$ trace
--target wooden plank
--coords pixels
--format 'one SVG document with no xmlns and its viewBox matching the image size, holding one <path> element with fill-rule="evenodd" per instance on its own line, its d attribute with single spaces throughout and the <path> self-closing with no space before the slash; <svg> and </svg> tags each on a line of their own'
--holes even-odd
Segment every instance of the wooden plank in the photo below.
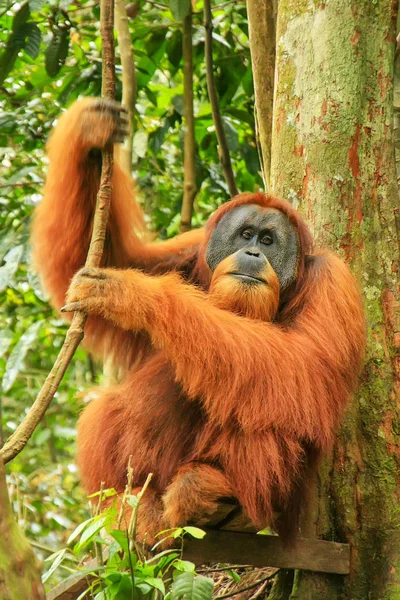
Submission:
<svg viewBox="0 0 400 600">
<path fill-rule="evenodd" d="M 209 530 L 203 540 L 186 540 L 184 544 L 184 558 L 193 562 L 197 565 L 209 563 L 223 563 L 240 564 L 245 563 L 257 567 L 272 567 L 307 570 L 317 572 L 341 574 L 348 574 L 350 570 L 350 546 L 346 544 L 317 540 L 297 538 L 292 545 L 284 547 L 278 536 L 255 535 L 250 533 L 241 533 Z"/>
</svg>

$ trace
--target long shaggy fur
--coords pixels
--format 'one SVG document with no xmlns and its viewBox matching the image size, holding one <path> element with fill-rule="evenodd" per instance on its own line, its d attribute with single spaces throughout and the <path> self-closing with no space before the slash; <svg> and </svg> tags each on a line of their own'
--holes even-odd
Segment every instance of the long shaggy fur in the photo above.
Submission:
<svg viewBox="0 0 400 600">
<path fill-rule="evenodd" d="M 209 221 L 205 231 L 192 232 L 165 243 L 151 243 L 145 231 L 143 217 L 135 201 L 132 180 L 117 164 L 114 173 L 112 208 L 104 266 L 118 268 L 101 270 L 101 277 L 78 278 L 69 300 L 86 300 L 90 315 L 86 343 L 95 352 L 111 351 L 117 364 L 127 368 L 123 384 L 101 391 L 83 412 L 79 423 L 78 456 L 83 484 L 89 493 L 96 491 L 102 482 L 121 491 L 125 484 L 126 465 L 131 454 L 136 486 L 142 485 L 149 471 L 154 473 L 153 490 L 158 503 L 163 497 L 165 524 L 181 524 L 201 513 L 202 486 L 204 490 L 204 513 L 214 507 L 219 495 L 234 495 L 257 526 L 272 525 L 276 510 L 285 516 L 275 525 L 286 534 L 296 522 L 295 497 L 307 477 L 311 462 L 331 445 L 345 407 L 355 387 L 362 360 L 365 338 L 363 310 L 358 289 L 346 265 L 329 250 L 313 250 L 311 236 L 301 217 L 289 204 L 267 194 L 243 194 L 220 208 Z M 85 111 L 87 100 L 75 104 L 61 119 L 49 143 L 50 165 L 44 200 L 37 212 L 34 227 L 35 259 L 56 308 L 64 304 L 68 286 L 74 273 L 83 265 L 88 246 L 99 174 L 86 154 L 93 143 Z M 237 312 L 209 293 L 211 274 L 205 260 L 205 251 L 212 230 L 225 213 L 236 205 L 248 203 L 283 211 L 298 232 L 299 252 L 296 283 L 279 299 L 279 309 Z M 95 124 L 108 137 L 107 121 Z M 254 308 L 263 298 L 254 299 Z"/>
</svg>

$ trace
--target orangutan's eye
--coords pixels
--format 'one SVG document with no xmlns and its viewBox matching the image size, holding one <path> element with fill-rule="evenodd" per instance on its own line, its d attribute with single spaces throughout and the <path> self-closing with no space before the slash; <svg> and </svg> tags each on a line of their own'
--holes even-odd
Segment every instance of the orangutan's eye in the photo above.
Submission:
<svg viewBox="0 0 400 600">
<path fill-rule="evenodd" d="M 273 241 L 272 235 L 268 234 L 265 234 L 261 239 L 261 243 L 265 245 L 270 245 L 274 242 Z"/>
<path fill-rule="evenodd" d="M 242 231 L 241 235 L 244 239 L 248 240 L 252 238 L 253 236 L 253 234 L 251 230 L 249 229 L 244 229 L 246 230 Z"/>
</svg>

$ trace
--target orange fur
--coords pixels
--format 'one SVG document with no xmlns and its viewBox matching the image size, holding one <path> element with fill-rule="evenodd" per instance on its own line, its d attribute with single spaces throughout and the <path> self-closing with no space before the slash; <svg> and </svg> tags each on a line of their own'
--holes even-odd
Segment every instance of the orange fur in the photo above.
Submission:
<svg viewBox="0 0 400 600">
<path fill-rule="evenodd" d="M 236 253 L 228 257 L 219 263 L 213 274 L 210 286 L 209 294 L 215 306 L 222 308 L 253 319 L 258 319 L 266 321 L 272 321 L 277 313 L 279 305 L 279 299 L 280 295 L 278 278 L 269 262 L 267 262 L 263 270 L 259 275 L 266 283 L 267 285 L 245 286 L 238 280 L 231 277 L 229 275 L 237 270 Z"/>
<path fill-rule="evenodd" d="M 163 502 L 165 509 L 163 514 L 166 522 L 172 527 L 180 526 L 185 523 L 193 522 L 200 526 L 206 524 L 208 517 L 214 513 L 218 506 L 218 500 L 223 497 L 228 498 L 234 495 L 233 488 L 224 474 L 218 469 L 209 465 L 194 462 L 181 467 L 168 487 L 163 497 Z"/>
<path fill-rule="evenodd" d="M 90 158 L 88 152 L 93 146 L 103 146 L 113 133 L 115 125 L 107 114 L 92 111 L 93 99 L 87 98 L 77 102 L 60 117 L 47 146 L 49 165 L 43 200 L 36 211 L 32 230 L 33 258 L 54 306 L 58 309 L 64 304 L 67 290 L 72 276 L 84 264 L 89 245 L 97 193 L 100 181 L 100 170 Z M 203 230 L 188 232 L 165 242 L 153 243 L 146 229 L 142 211 L 135 199 L 135 190 L 133 180 L 122 168 L 116 159 L 114 166 L 112 201 L 105 248 L 102 264 L 122 268 L 133 266 L 149 271 L 155 268 L 163 271 L 162 262 L 167 270 L 191 260 L 191 255 L 204 236 Z M 135 363 L 148 350 L 146 337 L 138 333 L 124 332 L 96 318 L 90 318 L 85 329 L 86 342 L 93 352 L 102 357 L 104 353 L 112 356 L 117 364 L 128 367 Z"/>
<path fill-rule="evenodd" d="M 157 244 L 146 241 L 141 213 L 134 201 L 131 179 L 117 166 L 114 175 L 113 203 L 104 268 L 78 274 L 69 292 L 69 301 L 80 302 L 90 315 L 87 344 L 98 351 L 108 349 L 128 371 L 122 384 L 101 392 L 82 414 L 78 431 L 78 458 L 84 485 L 90 493 L 98 489 L 101 481 L 123 491 L 127 461 L 132 454 L 136 485 L 142 485 L 148 472 L 154 472 L 152 484 L 154 494 L 164 495 L 166 521 L 183 524 L 217 501 L 229 488 L 258 527 L 272 524 L 275 510 L 285 515 L 277 527 L 290 533 L 285 521 L 295 523 L 297 508 L 295 500 L 313 457 L 331 446 L 344 409 L 357 382 L 365 341 L 363 309 L 358 289 L 347 267 L 331 251 L 313 251 L 310 233 L 298 213 L 290 205 L 270 195 L 245 193 L 220 208 L 210 219 L 205 232 L 193 232 L 166 243 Z M 71 275 L 83 264 L 89 238 L 98 174 L 88 170 L 87 147 L 81 140 L 85 117 L 85 103 L 76 105 L 61 118 L 49 146 L 50 166 L 44 201 L 36 216 L 34 234 L 36 260 L 56 306 L 63 305 Z M 296 283 L 282 296 L 273 322 L 269 322 L 276 308 L 264 312 L 265 294 L 259 290 L 247 297 L 245 309 L 229 305 L 229 283 L 215 275 L 214 283 L 205 261 L 205 250 L 214 225 L 234 206 L 248 203 L 276 209 L 286 214 L 297 232 L 300 247 Z M 209 492 L 201 509 L 201 485 Z M 279 290 L 271 288 L 276 305 Z"/>
</svg>

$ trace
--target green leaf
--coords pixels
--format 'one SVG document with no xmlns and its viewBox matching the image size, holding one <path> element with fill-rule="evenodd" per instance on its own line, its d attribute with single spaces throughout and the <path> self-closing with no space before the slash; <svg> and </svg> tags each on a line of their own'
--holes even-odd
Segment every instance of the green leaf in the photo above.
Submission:
<svg viewBox="0 0 400 600">
<path fill-rule="evenodd" d="M 184 560 L 176 560 L 173 565 L 176 570 L 183 572 L 195 572 L 195 566 L 192 562 Z"/>
<path fill-rule="evenodd" d="M 234 107 L 229 107 L 226 109 L 226 113 L 243 122 L 249 124 L 252 129 L 254 128 L 254 117 L 252 112 L 246 110 L 238 109 Z"/>
<path fill-rule="evenodd" d="M 85 547 L 88 543 L 92 541 L 92 540 L 104 525 L 108 519 L 107 515 L 102 515 L 95 518 L 92 523 L 87 526 L 84 530 L 80 539 L 74 550 L 79 551 Z"/>
<path fill-rule="evenodd" d="M 128 599 L 132 598 L 132 591 L 133 585 L 131 575 L 127 573 L 122 573 L 119 582 L 110 587 L 111 594 L 115 593 L 115 596 L 110 596 L 117 600 Z"/>
<path fill-rule="evenodd" d="M 5 133 L 12 133 L 17 124 L 17 120 L 15 116 L 15 114 L 8 112 L 3 112 L 0 117 L 0 131 L 4 132 Z"/>
<path fill-rule="evenodd" d="M 45 66 L 47 74 L 51 77 L 55 77 L 63 66 L 68 55 L 68 51 L 70 39 L 69 30 L 66 29 L 61 31 L 59 30 L 54 34 L 45 52 Z"/>
<path fill-rule="evenodd" d="M 18 12 L 14 16 L 12 25 L 12 29 L 15 33 L 23 24 L 25 24 L 28 19 L 30 15 L 30 10 L 29 3 L 24 3 L 21 7 Z"/>
<path fill-rule="evenodd" d="M 213 30 L 212 37 L 212 38 L 220 43 L 230 49 L 231 47 L 229 43 L 220 35 L 216 33 Z"/>
<path fill-rule="evenodd" d="M 33 12 L 37 12 L 41 10 L 41 8 L 43 8 L 46 3 L 46 0 L 30 0 L 29 3 L 30 10 Z"/>
<path fill-rule="evenodd" d="M 228 145 L 230 152 L 235 152 L 238 150 L 239 146 L 238 134 L 235 128 L 226 117 L 223 117 L 223 125 L 225 132 L 227 140 Z"/>
<path fill-rule="evenodd" d="M 43 575 L 42 579 L 43 583 L 47 583 L 46 582 L 56 570 L 58 567 L 62 562 L 63 561 L 68 550 L 67 548 L 64 548 L 47 559 L 46 558 L 46 563 L 50 558 L 52 559 L 54 558 L 53 562 L 51 566 L 47 572 Z"/>
<path fill-rule="evenodd" d="M 186 16 L 188 15 L 191 8 L 191 0 L 170 0 L 170 9 L 175 20 L 179 21 L 183 21 Z"/>
<path fill-rule="evenodd" d="M 206 532 L 199 528 L 191 526 L 186 526 L 182 528 L 184 532 L 189 534 L 193 537 L 197 539 L 203 539 L 206 534 Z"/>
<path fill-rule="evenodd" d="M 27 37 L 24 48 L 25 51 L 31 58 L 36 59 L 39 53 L 40 46 L 41 40 L 41 33 L 39 28 L 36 23 L 27 23 L 24 27 L 27 33 L 26 32 Z"/>
<path fill-rule="evenodd" d="M 178 600 L 182 598 L 185 600 L 211 600 L 213 591 L 214 583 L 210 578 L 198 575 L 192 572 L 184 572 L 178 574 L 174 580 L 171 590 L 171 600 Z"/>
<path fill-rule="evenodd" d="M 91 517 L 78 525 L 75 530 L 71 533 L 67 541 L 67 545 L 70 545 L 90 523 L 98 517 Z"/>
<path fill-rule="evenodd" d="M 244 160 L 246 165 L 246 169 L 253 175 L 259 172 L 261 168 L 260 166 L 258 153 L 256 148 L 253 147 L 248 144 L 243 144 L 240 149 L 240 153 Z"/>
<path fill-rule="evenodd" d="M 173 34 L 169 40 L 168 40 L 166 48 L 166 53 L 169 61 L 175 68 L 179 68 L 178 67 L 182 58 L 182 33 L 178 28 Z"/>
<path fill-rule="evenodd" d="M 184 112 L 184 99 L 183 95 L 175 95 L 172 99 L 172 103 L 175 109 L 178 113 L 179 114 L 183 116 Z"/>
<path fill-rule="evenodd" d="M 0 57 L 0 85 L 2 85 L 12 69 L 17 58 L 18 54 L 21 49 L 15 46 L 10 48 L 10 42 L 13 36 L 11 36 L 8 41 L 6 48 Z"/>
<path fill-rule="evenodd" d="M 227 573 L 227 574 L 233 578 L 236 583 L 240 582 L 241 578 L 236 572 L 232 570 L 228 570 Z"/>
<path fill-rule="evenodd" d="M 143 158 L 146 156 L 148 144 L 148 136 L 146 132 L 142 130 L 140 130 L 135 133 L 133 140 L 133 149 L 135 153 L 136 153 L 138 157 Z"/>
<path fill-rule="evenodd" d="M 8 329 L 3 329 L 5 330 L 0 331 L 0 358 L 5 355 L 13 339 L 13 335 L 12 331 Z"/>
<path fill-rule="evenodd" d="M 119 530 L 114 530 L 110 532 L 111 535 L 116 541 L 122 550 L 127 553 L 129 552 L 129 540 L 128 540 L 126 532 Z"/>
<path fill-rule="evenodd" d="M 0 292 L 4 290 L 7 287 L 12 284 L 12 280 L 18 268 L 23 256 L 24 252 L 24 245 L 18 245 L 13 248 L 5 255 L 4 259 L 5 265 L 0 267 Z"/>
<path fill-rule="evenodd" d="M 166 44 L 164 44 L 167 30 L 165 29 L 161 29 L 154 31 L 146 42 L 145 47 L 145 52 L 146 56 L 153 57 L 156 63 L 160 53 L 164 54 Z"/>
<path fill-rule="evenodd" d="M 150 588 L 156 589 L 160 591 L 164 596 L 165 594 L 165 586 L 163 580 L 159 578 L 149 577 L 143 578 L 137 577 L 135 581 L 135 584 L 139 587 L 144 584 L 150 586 Z"/>
<path fill-rule="evenodd" d="M 22 50 L 25 44 L 25 39 L 28 34 L 24 28 L 26 22 L 30 15 L 29 3 L 25 3 L 14 16 L 12 24 L 12 32 L 7 41 L 6 47 L 0 58 L 0 84 L 1 86 L 12 69 L 20 51 Z"/>
<path fill-rule="evenodd" d="M 51 435 L 51 431 L 48 429 L 43 429 L 36 433 L 35 436 L 35 441 L 36 445 L 40 447 L 41 445 L 49 439 Z"/>
</svg>

